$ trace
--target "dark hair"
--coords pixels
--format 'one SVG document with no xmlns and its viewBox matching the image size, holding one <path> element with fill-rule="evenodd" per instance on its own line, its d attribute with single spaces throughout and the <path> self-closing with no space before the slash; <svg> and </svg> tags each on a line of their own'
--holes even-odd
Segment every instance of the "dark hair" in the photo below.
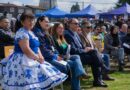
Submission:
<svg viewBox="0 0 130 90">
<path fill-rule="evenodd" d="M 41 28 L 40 23 L 39 25 L 39 21 L 42 21 L 46 19 L 44 18 L 48 18 L 46 16 L 42 16 L 38 18 L 36 22 L 35 27 Z"/>
<path fill-rule="evenodd" d="M 130 29 L 130 26 L 128 26 L 128 29 Z"/>
<path fill-rule="evenodd" d="M 64 25 L 62 23 L 58 22 L 59 23 L 55 23 L 52 29 L 52 36 L 55 38 L 59 45 L 61 45 L 63 43 L 67 43 L 64 37 L 64 35 L 58 36 L 57 31 L 57 29 L 59 25 Z"/>
<path fill-rule="evenodd" d="M 118 28 L 118 26 L 111 26 L 110 29 L 110 34 L 112 35 L 115 28 Z"/>
<path fill-rule="evenodd" d="M 85 28 L 86 26 L 86 25 L 90 27 L 92 28 L 92 24 L 88 21 L 84 20 L 83 20 L 81 24 L 81 28 Z M 91 25 L 91 26 L 90 26 L 90 25 Z"/>
<path fill-rule="evenodd" d="M 101 28 L 101 26 L 97 25 L 93 28 L 96 30 L 97 28 Z"/>
<path fill-rule="evenodd" d="M 81 25 L 84 25 L 90 23 L 89 21 L 83 20 L 81 23 Z"/>
<path fill-rule="evenodd" d="M 128 26 L 127 32 L 130 32 L 130 26 Z"/>
<path fill-rule="evenodd" d="M 54 37 L 58 38 L 57 35 L 56 31 L 59 25 L 63 23 L 58 22 L 57 23 L 56 22 L 52 28 L 52 35 L 54 35 Z"/>
<path fill-rule="evenodd" d="M 1 16 L 0 19 L 1 22 L 2 20 L 7 19 L 7 17 L 3 16 Z"/>
<path fill-rule="evenodd" d="M 26 12 L 22 13 L 20 17 L 16 20 L 15 27 L 15 32 L 21 28 L 23 26 L 21 22 L 22 22 L 29 18 L 30 19 L 34 19 L 35 18 L 33 14 L 31 13 L 24 13 Z"/>
</svg>

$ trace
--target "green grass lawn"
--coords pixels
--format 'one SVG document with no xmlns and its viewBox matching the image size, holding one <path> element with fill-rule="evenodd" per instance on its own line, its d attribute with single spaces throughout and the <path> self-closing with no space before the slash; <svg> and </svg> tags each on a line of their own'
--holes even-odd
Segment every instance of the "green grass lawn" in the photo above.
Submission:
<svg viewBox="0 0 130 90">
<path fill-rule="evenodd" d="M 117 72 L 117 71 L 112 74 L 109 75 L 115 78 L 115 81 L 104 81 L 108 84 L 108 88 L 94 88 L 92 85 L 92 78 L 88 80 L 82 80 L 81 83 L 82 90 L 130 90 L 130 66 L 129 69 L 128 69 L 123 72 Z M 64 85 L 64 90 L 70 90 L 70 82 L 65 82 Z M 60 90 L 59 86 L 54 90 Z M 1 87 L 0 90 L 2 90 Z"/>
<path fill-rule="evenodd" d="M 130 90 L 130 71 L 126 71 L 124 72 L 120 73 L 122 72 L 116 72 L 110 75 L 115 78 L 115 81 L 106 81 L 107 85 L 108 83 L 108 88 L 93 88 L 92 85 L 92 80 L 89 81 L 85 80 L 87 81 L 82 81 L 81 87 L 82 86 L 84 90 Z"/>
<path fill-rule="evenodd" d="M 124 72 L 120 72 L 116 71 L 113 73 L 109 75 L 114 78 L 115 78 L 115 81 L 104 81 L 108 84 L 108 88 L 96 88 L 92 86 L 92 81 L 93 79 L 92 78 L 88 80 L 82 80 L 81 83 L 82 90 L 130 90 L 130 67 L 125 68 L 125 71 Z M 64 90 L 70 90 L 70 83 L 68 82 L 67 81 L 64 85 Z"/>
</svg>

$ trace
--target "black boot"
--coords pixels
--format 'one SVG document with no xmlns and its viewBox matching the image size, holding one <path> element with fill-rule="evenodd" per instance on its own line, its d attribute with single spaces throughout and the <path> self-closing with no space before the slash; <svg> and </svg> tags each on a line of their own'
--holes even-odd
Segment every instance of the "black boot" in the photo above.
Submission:
<svg viewBox="0 0 130 90">
<path fill-rule="evenodd" d="M 108 87 L 108 86 L 105 82 L 101 81 L 99 82 L 93 82 L 93 86 L 96 87 Z"/>
<path fill-rule="evenodd" d="M 119 71 L 122 71 L 120 72 L 124 71 L 125 62 L 124 64 L 123 60 L 119 60 L 122 62 L 119 62 Z"/>
<path fill-rule="evenodd" d="M 119 70 L 120 72 L 124 71 L 124 66 L 122 65 L 119 66 Z"/>
</svg>

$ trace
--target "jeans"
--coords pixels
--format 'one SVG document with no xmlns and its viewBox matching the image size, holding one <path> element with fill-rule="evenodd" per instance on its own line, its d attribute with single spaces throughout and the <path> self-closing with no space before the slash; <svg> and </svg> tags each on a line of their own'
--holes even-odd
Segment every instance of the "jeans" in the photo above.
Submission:
<svg viewBox="0 0 130 90">
<path fill-rule="evenodd" d="M 111 55 L 115 57 L 118 61 L 118 62 L 120 66 L 123 62 L 124 64 L 124 49 L 123 48 L 119 48 L 116 50 L 111 51 Z"/>
<path fill-rule="evenodd" d="M 108 70 L 110 70 L 110 58 L 109 54 L 102 54 L 102 58 L 104 61 L 104 63 Z"/>
<path fill-rule="evenodd" d="M 70 57 L 68 61 L 67 59 L 67 65 L 65 66 L 59 63 L 54 60 L 53 60 L 49 62 L 62 72 L 67 74 L 69 71 L 70 69 L 71 71 L 72 76 L 71 81 L 71 90 L 80 90 L 80 83 L 79 76 L 84 75 L 82 74 L 86 74 L 84 69 L 80 60 L 80 57 L 77 55 L 73 55 L 71 56 Z"/>
<path fill-rule="evenodd" d="M 97 51 L 98 50 L 92 50 L 86 53 L 83 53 L 79 54 L 82 62 L 82 64 L 87 65 L 91 65 L 93 77 L 94 77 L 94 82 L 96 83 L 100 83 L 102 80 L 101 75 L 102 77 L 102 73 L 101 69 L 103 66 L 103 62 L 102 58 Z"/>
</svg>

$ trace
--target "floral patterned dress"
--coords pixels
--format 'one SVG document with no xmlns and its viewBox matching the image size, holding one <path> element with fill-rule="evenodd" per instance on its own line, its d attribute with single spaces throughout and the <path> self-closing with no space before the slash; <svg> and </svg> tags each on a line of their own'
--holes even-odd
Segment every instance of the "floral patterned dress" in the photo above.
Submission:
<svg viewBox="0 0 130 90">
<path fill-rule="evenodd" d="M 15 44 L 14 53 L 6 59 L 8 59 L 7 65 L 6 65 L 4 73 L 3 83 L 2 85 L 3 89 L 8 90 L 47 90 L 61 83 L 65 80 L 66 80 L 67 76 L 66 74 L 62 73 L 53 66 L 47 62 L 45 61 L 43 62 L 45 63 L 41 64 L 35 60 L 28 58 L 22 51 L 18 43 L 19 43 L 20 40 L 24 39 L 28 39 L 29 41 L 30 47 L 34 53 L 38 53 L 39 44 L 40 44 L 37 37 L 34 35 L 32 31 L 29 31 L 24 28 L 20 28 L 17 32 L 15 38 Z"/>
</svg>

